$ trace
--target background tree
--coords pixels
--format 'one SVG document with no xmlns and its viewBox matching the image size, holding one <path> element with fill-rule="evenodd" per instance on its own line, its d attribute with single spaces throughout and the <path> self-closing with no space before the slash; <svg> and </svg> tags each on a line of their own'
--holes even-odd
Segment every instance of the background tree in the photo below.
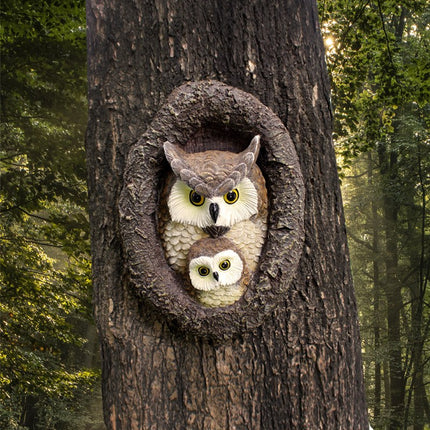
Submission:
<svg viewBox="0 0 430 430">
<path fill-rule="evenodd" d="M 0 427 L 4 429 L 28 428 L 41 429 L 83 427 L 98 421 L 86 403 L 96 396 L 93 390 L 98 380 L 96 345 L 88 343 L 87 336 L 95 337 L 95 330 L 91 323 L 89 242 L 83 137 L 86 124 L 85 10 L 83 1 L 44 2 L 24 1 L 2 2 L 0 39 L 2 48 L 1 77 L 1 142 L 0 155 L 1 179 L 0 216 L 1 220 L 0 283 Z"/>
<path fill-rule="evenodd" d="M 340 193 L 332 144 L 329 92 L 315 2 L 260 2 L 252 4 L 209 1 L 204 6 L 190 1 L 158 1 L 124 2 L 110 0 L 102 3 L 90 1 L 88 5 L 89 87 L 90 113 L 88 133 L 88 160 L 96 318 L 102 339 L 104 408 L 107 428 L 189 427 L 194 428 L 331 428 L 367 428 L 355 303 L 349 269 Z M 129 285 L 119 236 L 117 203 L 122 184 L 125 157 L 131 144 L 142 135 L 150 120 L 170 92 L 184 81 L 214 78 L 252 93 L 278 114 L 290 132 L 300 158 L 306 186 L 306 243 L 299 270 L 284 304 L 258 329 L 221 344 L 178 333 L 146 305 L 138 302 Z"/>
<path fill-rule="evenodd" d="M 351 171 L 345 170 L 346 210 L 351 241 L 354 276 L 362 311 L 362 330 L 366 353 L 365 358 L 369 404 L 376 428 L 398 429 L 413 424 L 414 429 L 422 429 L 430 420 L 430 412 L 426 390 L 429 376 L 428 324 L 429 228 L 428 204 L 429 182 L 429 97 L 430 87 L 428 54 L 430 9 L 426 2 L 416 1 L 399 4 L 391 1 L 363 2 L 354 5 L 339 1 L 321 2 L 321 13 L 330 47 L 328 59 L 332 77 L 336 124 L 335 137 L 345 166 L 351 166 Z M 366 305 L 369 295 L 374 298 L 370 308 Z M 357 161 L 352 158 L 364 152 Z"/>
</svg>

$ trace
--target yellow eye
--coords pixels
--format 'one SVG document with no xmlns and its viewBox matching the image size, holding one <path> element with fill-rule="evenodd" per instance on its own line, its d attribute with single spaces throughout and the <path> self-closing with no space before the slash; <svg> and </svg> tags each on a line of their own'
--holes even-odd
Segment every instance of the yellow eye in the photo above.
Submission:
<svg viewBox="0 0 430 430">
<path fill-rule="evenodd" d="M 198 268 L 198 272 L 200 276 L 204 277 L 209 275 L 210 271 L 211 270 L 207 267 L 205 266 L 201 266 Z"/>
<path fill-rule="evenodd" d="M 219 268 L 224 271 L 229 269 L 231 265 L 230 261 L 227 259 L 225 260 L 224 260 L 219 264 Z"/>
<path fill-rule="evenodd" d="M 205 200 L 205 198 L 193 190 L 191 190 L 189 195 L 189 199 L 191 203 L 195 206 L 201 206 L 204 204 Z"/>
<path fill-rule="evenodd" d="M 224 201 L 229 204 L 233 204 L 234 203 L 238 200 L 239 196 L 239 192 L 237 189 L 233 189 L 233 190 L 229 192 L 224 195 Z"/>
</svg>

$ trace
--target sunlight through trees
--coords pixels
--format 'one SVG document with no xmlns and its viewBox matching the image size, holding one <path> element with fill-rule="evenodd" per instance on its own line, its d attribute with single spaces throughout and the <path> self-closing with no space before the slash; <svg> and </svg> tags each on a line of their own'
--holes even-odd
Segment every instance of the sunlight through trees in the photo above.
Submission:
<svg viewBox="0 0 430 430">
<path fill-rule="evenodd" d="M 430 111 L 430 77 L 429 73 L 430 9 L 426 1 L 414 1 L 401 4 L 392 1 L 362 2 L 354 3 L 340 0 L 320 2 L 320 10 L 323 30 L 327 41 L 327 59 L 332 80 L 332 93 L 335 118 L 335 141 L 342 170 L 344 199 L 354 280 L 359 304 L 367 389 L 371 420 L 375 428 L 388 429 L 410 428 L 421 429 L 430 421 L 428 394 L 430 353 L 429 348 L 429 298 L 430 234 L 428 209 L 430 188 L 430 141 L 429 137 Z"/>
</svg>

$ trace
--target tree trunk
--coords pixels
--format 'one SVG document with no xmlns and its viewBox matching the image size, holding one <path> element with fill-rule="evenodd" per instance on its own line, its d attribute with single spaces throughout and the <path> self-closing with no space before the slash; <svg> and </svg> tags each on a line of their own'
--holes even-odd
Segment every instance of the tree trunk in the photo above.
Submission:
<svg viewBox="0 0 430 430">
<path fill-rule="evenodd" d="M 381 173 L 383 177 L 383 209 L 385 228 L 385 241 L 386 245 L 385 256 L 385 264 L 386 278 L 384 288 L 387 301 L 387 337 L 389 350 L 390 400 L 390 419 L 389 430 L 395 430 L 402 427 L 404 418 L 405 406 L 405 383 L 402 365 L 402 348 L 400 327 L 401 327 L 400 317 L 403 306 L 401 284 L 399 277 L 398 234 L 398 204 L 394 191 L 397 174 L 397 152 L 388 150 L 383 144 L 379 149 L 379 157 Z"/>
<path fill-rule="evenodd" d="M 407 247 L 407 251 L 409 260 L 409 266 L 416 269 L 416 271 L 409 281 L 410 298 L 411 300 L 410 315 L 411 327 L 409 345 L 410 343 L 412 381 L 408 393 L 407 416 L 409 416 L 410 399 L 413 395 L 413 430 L 424 430 L 425 416 L 425 403 L 426 397 L 424 363 L 424 348 L 426 337 L 424 320 L 425 321 L 424 311 L 425 305 L 424 301 L 425 295 L 425 274 L 426 270 L 425 255 L 426 202 L 427 198 L 426 191 L 423 180 L 424 176 L 422 166 L 421 153 L 419 143 L 416 149 L 417 178 L 420 185 L 420 206 L 415 204 L 413 191 L 408 194 L 409 199 L 407 212 L 408 218 L 408 237 L 411 238 L 411 245 Z M 415 220 L 421 219 L 418 229 Z M 405 419 L 405 425 L 409 422 Z"/>
<path fill-rule="evenodd" d="M 371 206 L 372 249 L 373 283 L 373 312 L 374 318 L 373 322 L 374 344 L 374 348 L 377 353 L 376 356 L 378 357 L 375 362 L 374 377 L 374 400 L 373 417 L 375 424 L 379 421 L 381 413 L 382 376 L 381 373 L 382 370 L 381 361 L 379 357 L 381 345 L 380 298 L 381 291 L 380 286 L 380 264 L 379 260 L 380 250 L 380 240 L 379 233 L 380 227 L 377 202 L 372 199 Z M 373 176 L 374 162 L 372 157 L 373 152 L 369 150 L 368 157 L 367 177 L 369 189 L 374 189 L 375 185 Z"/>
<path fill-rule="evenodd" d="M 168 0 L 152 1 L 88 0 L 89 105 L 90 113 L 87 141 L 94 283 L 95 314 L 101 339 L 103 366 L 103 390 L 105 421 L 109 429 L 234 429 L 367 429 L 357 315 L 351 280 L 341 199 L 331 135 L 329 89 L 315 1 L 273 1 L 256 2 Z M 216 79 L 253 94 L 279 116 L 289 131 L 299 157 L 306 187 L 305 245 L 297 274 L 283 303 L 258 328 L 225 342 L 214 342 L 175 331 L 146 303 L 138 300 L 129 284 L 119 232 L 118 198 L 121 190 L 126 155 L 130 147 L 144 132 L 149 122 L 171 91 L 186 80 Z"/>
</svg>

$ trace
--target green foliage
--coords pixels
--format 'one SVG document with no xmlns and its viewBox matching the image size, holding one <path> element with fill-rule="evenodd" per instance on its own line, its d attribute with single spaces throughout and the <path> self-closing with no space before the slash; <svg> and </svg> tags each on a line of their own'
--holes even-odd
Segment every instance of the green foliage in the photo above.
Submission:
<svg viewBox="0 0 430 430">
<path fill-rule="evenodd" d="M 401 367 L 405 388 L 404 399 L 406 407 L 403 418 L 411 424 L 414 419 L 414 394 L 417 384 L 416 374 L 422 371 L 424 384 L 428 386 L 430 379 L 430 347 L 429 343 L 430 293 L 427 287 L 430 264 L 430 232 L 429 213 L 424 210 L 429 201 L 430 183 L 421 179 L 430 176 L 430 146 L 411 138 L 408 144 L 402 139 L 398 143 L 396 176 L 390 178 L 381 174 L 380 160 L 376 150 L 360 155 L 346 172 L 343 182 L 344 199 L 353 272 L 360 318 L 368 402 L 374 428 L 384 428 L 390 421 L 389 361 L 394 346 L 400 348 L 402 360 Z M 394 306 L 391 294 L 392 288 L 388 273 L 388 269 L 395 271 L 399 285 L 401 306 L 399 314 L 401 325 L 398 345 L 393 345 L 388 338 L 389 322 L 387 318 L 388 309 Z M 394 228 L 392 224 L 387 222 L 383 204 L 387 197 L 396 203 L 397 221 Z M 389 239 L 396 236 L 397 267 L 388 266 Z M 375 391 L 376 365 L 380 366 L 380 381 L 382 385 L 379 398 Z M 421 415 L 420 422 L 427 422 L 426 416 Z"/>
<path fill-rule="evenodd" d="M 393 131 L 393 119 L 399 106 L 409 103 L 415 103 L 422 108 L 428 105 L 430 94 L 430 58 L 429 54 L 430 38 L 430 9 L 426 0 L 419 0 L 400 3 L 389 0 L 352 2 L 345 0 L 324 0 L 320 5 L 323 34 L 331 43 L 327 46 L 327 62 L 332 82 L 332 97 L 335 114 L 335 132 L 334 137 L 344 164 L 349 164 L 352 158 L 372 147 L 380 140 L 386 139 Z"/>
<path fill-rule="evenodd" d="M 1 129 L 0 167 L 1 171 L 0 212 L 1 221 L 0 232 L 0 313 L 2 322 L 0 329 L 0 428 L 83 428 L 93 420 L 79 400 L 95 397 L 93 392 L 99 381 L 99 370 L 88 367 L 94 359 L 84 334 L 95 329 L 91 326 L 89 240 L 88 216 L 86 210 L 86 181 L 84 139 L 86 120 L 85 6 L 83 1 L 21 1 L 2 1 L 0 39 L 2 48 Z"/>
<path fill-rule="evenodd" d="M 352 2 L 345 0 L 326 0 L 319 3 L 323 30 L 327 48 L 327 61 L 332 81 L 335 122 L 334 140 L 341 164 L 346 215 L 354 280 L 359 307 L 370 418 L 375 429 L 404 428 L 411 425 L 420 430 L 430 420 L 428 387 L 430 383 L 430 324 L 429 290 L 430 252 L 429 200 L 430 190 L 430 6 L 427 1 L 415 0 L 400 2 L 385 0 Z"/>
</svg>

